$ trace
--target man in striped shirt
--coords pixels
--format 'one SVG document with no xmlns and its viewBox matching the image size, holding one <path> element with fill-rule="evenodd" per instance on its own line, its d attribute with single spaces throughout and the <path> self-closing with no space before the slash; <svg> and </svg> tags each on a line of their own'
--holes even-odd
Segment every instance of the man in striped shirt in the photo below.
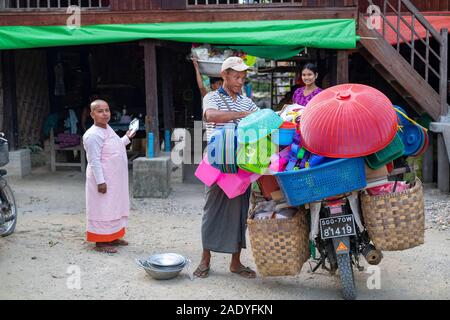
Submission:
<svg viewBox="0 0 450 320">
<path fill-rule="evenodd" d="M 214 129 L 222 126 L 226 123 L 237 123 L 245 116 L 259 109 L 251 99 L 242 95 L 240 89 L 237 93 L 233 93 L 233 91 L 225 89 L 225 85 L 216 90 L 208 93 L 203 100 L 203 114 L 206 121 L 206 126 L 207 140 L 209 140 Z M 238 77 L 239 72 L 228 71 L 233 75 Z M 235 79 L 240 82 L 239 78 Z"/>
<path fill-rule="evenodd" d="M 246 222 L 249 204 L 250 188 L 243 195 L 230 199 L 225 194 L 219 186 L 216 184 L 206 190 L 206 199 L 202 221 L 202 239 L 203 251 L 201 261 L 194 273 L 197 277 L 204 278 L 208 276 L 210 268 L 211 251 L 232 254 L 230 266 L 230 271 L 246 278 L 254 278 L 257 274 L 248 267 L 243 266 L 240 260 L 241 249 L 246 247 Z M 206 122 L 207 136 L 208 142 L 214 129 L 229 123 L 238 123 L 242 118 L 259 109 L 251 99 L 242 95 L 242 91 L 248 67 L 240 57 L 230 57 L 224 61 L 221 71 L 222 78 L 224 79 L 223 86 L 217 90 L 209 93 L 203 98 L 203 115 Z"/>
</svg>

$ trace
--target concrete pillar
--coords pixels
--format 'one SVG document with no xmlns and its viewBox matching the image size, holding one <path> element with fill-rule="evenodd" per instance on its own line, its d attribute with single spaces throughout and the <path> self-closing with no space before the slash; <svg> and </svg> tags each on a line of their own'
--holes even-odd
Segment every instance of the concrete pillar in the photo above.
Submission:
<svg viewBox="0 0 450 320">
<path fill-rule="evenodd" d="M 8 176 L 16 176 L 22 178 L 30 174 L 31 174 L 31 153 L 29 149 L 18 149 L 20 150 L 10 151 L 9 154 L 9 163 L 3 168 L 7 170 Z"/>
<path fill-rule="evenodd" d="M 423 157 L 422 169 L 423 181 L 425 183 L 431 183 L 433 182 L 434 170 L 433 156 L 434 142 L 434 136 L 430 131 L 429 134 L 429 144 L 428 148 L 424 154 Z"/>
<path fill-rule="evenodd" d="M 160 156 L 153 158 L 139 157 L 133 161 L 133 188 L 132 192 L 134 198 L 166 198 L 170 195 L 171 189 L 171 163 L 170 156 L 162 154 Z"/>
<path fill-rule="evenodd" d="M 437 133 L 437 181 L 438 187 L 441 191 L 446 192 L 450 192 L 450 119 L 447 115 L 447 117 L 442 117 L 441 122 L 434 122 L 430 123 L 430 130 Z"/>
<path fill-rule="evenodd" d="M 441 191 L 446 192 L 450 192 L 450 169 L 449 158 L 447 152 L 447 147 L 446 149 L 444 138 L 442 134 L 438 134 L 437 155 L 438 174 L 437 179 L 438 187 Z"/>
</svg>

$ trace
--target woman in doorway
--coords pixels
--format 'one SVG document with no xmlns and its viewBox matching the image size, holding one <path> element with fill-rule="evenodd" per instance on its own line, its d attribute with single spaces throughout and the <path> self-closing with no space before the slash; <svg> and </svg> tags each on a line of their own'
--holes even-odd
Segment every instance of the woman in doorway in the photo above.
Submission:
<svg viewBox="0 0 450 320">
<path fill-rule="evenodd" d="M 126 148 L 134 134 L 129 131 L 121 139 L 108 124 L 111 115 L 108 103 L 102 100 L 96 100 L 91 103 L 91 116 L 95 123 L 89 128 L 83 136 L 83 142 L 88 162 L 86 173 L 86 203 L 87 225 L 87 241 L 96 243 L 95 250 L 110 253 L 117 253 L 115 246 L 128 245 L 126 241 L 121 239 L 125 234 L 125 229 L 128 223 L 129 208 L 128 163 Z"/>
<path fill-rule="evenodd" d="M 282 118 L 288 121 L 293 121 L 292 117 L 295 117 L 295 121 L 298 125 L 300 121 L 300 116 L 302 112 L 311 99 L 323 90 L 316 85 L 316 81 L 318 77 L 318 73 L 317 66 L 312 63 L 308 63 L 303 66 L 301 73 L 301 79 L 304 85 L 296 89 L 293 94 L 292 99 L 293 104 L 287 105 L 284 106 L 280 113 Z"/>
<path fill-rule="evenodd" d="M 302 106 L 306 106 L 309 101 L 315 96 L 323 90 L 316 85 L 316 81 L 318 77 L 318 70 L 316 65 L 312 63 L 308 63 L 302 68 L 301 75 L 302 81 L 304 82 L 305 86 L 298 88 L 294 93 L 293 98 L 293 102 L 297 104 Z"/>
</svg>

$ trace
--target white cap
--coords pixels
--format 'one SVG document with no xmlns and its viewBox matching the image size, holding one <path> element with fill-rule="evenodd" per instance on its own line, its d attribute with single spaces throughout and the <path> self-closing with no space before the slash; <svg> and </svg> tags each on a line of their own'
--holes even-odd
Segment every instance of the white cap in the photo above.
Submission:
<svg viewBox="0 0 450 320">
<path fill-rule="evenodd" d="M 232 69 L 236 71 L 244 71 L 250 68 L 250 67 L 246 65 L 242 59 L 243 58 L 233 56 L 226 59 L 223 63 L 221 69 L 221 71 L 224 71 L 231 68 Z"/>
</svg>

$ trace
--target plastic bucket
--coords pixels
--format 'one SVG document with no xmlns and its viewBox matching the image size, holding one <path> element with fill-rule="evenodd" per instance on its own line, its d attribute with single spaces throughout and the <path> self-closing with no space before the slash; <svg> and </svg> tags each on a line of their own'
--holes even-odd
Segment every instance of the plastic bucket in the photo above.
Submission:
<svg viewBox="0 0 450 320">
<path fill-rule="evenodd" d="M 293 142 L 293 138 L 296 130 L 295 128 L 291 129 L 281 128 L 272 133 L 271 138 L 273 143 L 279 145 L 283 146 L 287 146 L 291 144 Z"/>
</svg>

